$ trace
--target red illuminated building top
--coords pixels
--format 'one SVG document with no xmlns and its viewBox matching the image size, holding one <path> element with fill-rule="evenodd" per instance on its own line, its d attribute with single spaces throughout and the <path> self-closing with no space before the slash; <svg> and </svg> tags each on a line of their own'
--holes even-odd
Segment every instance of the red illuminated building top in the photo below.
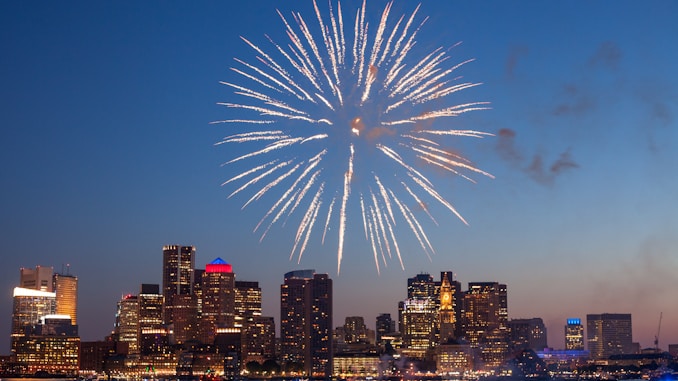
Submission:
<svg viewBox="0 0 678 381">
<path fill-rule="evenodd" d="M 218 257 L 210 263 L 206 265 L 205 269 L 206 273 L 232 273 L 232 266 L 226 262 L 222 259 Z"/>
</svg>

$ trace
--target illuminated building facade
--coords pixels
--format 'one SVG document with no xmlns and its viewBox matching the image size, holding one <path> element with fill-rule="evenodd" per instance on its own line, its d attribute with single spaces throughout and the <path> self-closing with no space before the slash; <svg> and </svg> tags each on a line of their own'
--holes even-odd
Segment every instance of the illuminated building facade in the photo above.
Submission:
<svg viewBox="0 0 678 381">
<path fill-rule="evenodd" d="M 174 309 L 191 309 L 196 303 L 192 298 L 188 297 L 193 295 L 193 273 L 195 265 L 195 247 L 189 246 L 168 245 L 163 247 L 163 281 L 162 286 L 164 301 L 163 321 L 166 325 L 170 325 L 174 323 Z M 181 327 L 182 331 L 186 327 Z"/>
<path fill-rule="evenodd" d="M 377 354 L 361 353 L 345 353 L 335 355 L 333 359 L 333 368 L 334 376 L 340 378 L 355 378 L 359 379 L 376 378 L 382 375 L 380 372 L 381 360 Z"/>
<path fill-rule="evenodd" d="M 27 327 L 25 334 L 17 339 L 15 349 L 16 361 L 26 365 L 26 374 L 34 374 L 38 372 L 46 372 L 50 374 L 77 375 L 79 370 L 79 357 L 80 339 L 77 332 L 77 326 L 72 325 L 70 317 L 66 315 L 48 315 L 42 317 L 40 323 Z"/>
<path fill-rule="evenodd" d="M 454 375 L 458 377 L 469 371 L 473 370 L 473 352 L 471 347 L 467 344 L 462 344 L 458 343 L 453 340 L 450 340 L 445 343 L 441 343 L 436 349 L 436 368 L 438 375 Z"/>
<path fill-rule="evenodd" d="M 124 354 L 139 354 L 139 348 L 139 300 L 137 296 L 129 294 L 125 296 L 118 302 L 115 319 L 114 333 L 118 344 L 117 353 Z"/>
<path fill-rule="evenodd" d="M 489 369 L 494 368 L 503 362 L 508 353 L 508 326 L 507 289 L 505 285 L 494 282 L 470 282 L 468 290 L 464 295 L 464 303 L 462 324 L 465 337 L 472 348 L 478 348 L 480 352 L 480 361 L 474 365 Z"/>
<path fill-rule="evenodd" d="M 216 333 L 219 328 L 231 328 L 235 327 L 235 275 L 232 270 L 232 266 L 220 258 L 216 258 L 215 260 L 206 265 L 205 271 L 202 277 L 202 317 L 201 321 L 202 337 L 203 342 L 209 344 L 214 343 Z"/>
<path fill-rule="evenodd" d="M 380 345 L 385 345 L 383 338 L 391 333 L 395 332 L 395 322 L 391 317 L 391 313 L 383 313 L 378 315 L 376 319 L 376 342 Z"/>
<path fill-rule="evenodd" d="M 275 348 L 275 327 L 272 317 L 261 317 L 262 307 L 262 294 L 258 282 L 244 281 L 235 281 L 235 326 L 242 328 L 242 337 L 241 341 L 242 347 L 242 362 L 245 364 L 250 361 L 255 361 L 262 363 L 266 360 L 274 358 Z"/>
<path fill-rule="evenodd" d="M 438 316 L 439 310 L 432 298 L 412 298 L 404 301 L 401 314 L 403 331 L 402 332 L 403 348 L 402 353 L 408 357 L 418 359 L 424 359 L 428 351 L 435 346 L 435 334 L 436 320 Z"/>
<path fill-rule="evenodd" d="M 53 275 L 53 289 L 56 294 L 56 313 L 62 315 L 66 315 L 70 316 L 72 325 L 77 325 L 77 311 L 78 277 L 68 274 L 59 274 L 57 273 Z"/>
<path fill-rule="evenodd" d="M 11 342 L 11 349 L 13 354 L 17 353 L 18 340 L 22 338 L 26 335 L 26 331 L 31 329 L 32 326 L 38 324 L 43 316 L 55 314 L 56 310 L 56 294 L 53 292 L 16 287 L 13 292 L 13 308 L 12 319 Z"/>
<path fill-rule="evenodd" d="M 603 313 L 605 314 L 591 314 L 587 315 L 587 333 L 588 349 L 593 359 L 605 359 L 613 355 L 634 353 L 636 347 L 632 341 L 632 327 L 631 314 Z"/>
<path fill-rule="evenodd" d="M 509 339 L 511 350 L 516 351 L 530 349 L 536 352 L 541 351 L 548 347 L 547 342 L 547 333 L 546 328 L 541 318 L 532 318 L 530 319 L 513 319 L 509 320 L 508 325 Z"/>
<path fill-rule="evenodd" d="M 456 304 L 458 296 L 458 289 L 455 289 L 450 281 L 451 272 L 441 272 L 441 284 L 439 290 L 439 305 L 440 305 L 438 321 L 439 327 L 439 343 L 445 343 L 456 337 L 457 316 L 456 309 Z"/>
<path fill-rule="evenodd" d="M 584 328 L 581 323 L 581 319 L 577 318 L 569 318 L 564 328 L 565 332 L 565 350 L 571 350 L 584 351 Z"/>
<path fill-rule="evenodd" d="M 163 296 L 160 292 L 160 288 L 158 284 L 142 284 L 138 299 L 139 313 L 138 311 L 139 323 L 139 331 L 138 342 L 139 350 L 142 355 L 148 355 L 163 352 L 168 346 L 168 337 L 167 332 L 163 325 L 162 317 L 163 305 Z"/>
<path fill-rule="evenodd" d="M 299 270 L 286 273 L 281 288 L 281 351 L 284 362 L 295 362 L 303 364 L 307 375 L 313 377 L 328 377 L 332 375 L 333 342 L 332 337 L 332 281 L 327 274 L 316 274 L 314 270 Z"/>
<path fill-rule="evenodd" d="M 344 335 L 344 339 L 345 343 L 349 344 L 358 343 L 366 343 L 368 340 L 368 330 L 363 317 L 359 316 L 349 316 L 345 318 L 345 322 L 343 327 Z"/>
</svg>

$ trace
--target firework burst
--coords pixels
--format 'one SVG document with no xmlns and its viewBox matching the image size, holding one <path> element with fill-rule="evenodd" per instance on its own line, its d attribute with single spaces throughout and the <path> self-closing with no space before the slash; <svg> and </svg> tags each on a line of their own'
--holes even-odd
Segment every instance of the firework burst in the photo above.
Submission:
<svg viewBox="0 0 678 381">
<path fill-rule="evenodd" d="M 436 168 L 474 182 L 467 174 L 492 175 L 477 168 L 468 160 L 444 147 L 441 140 L 462 137 L 481 138 L 492 134 L 480 131 L 451 129 L 436 122 L 468 112 L 487 108 L 487 101 L 449 105 L 452 94 L 480 85 L 463 81 L 455 72 L 472 60 L 450 65 L 448 51 L 440 47 L 418 58 L 412 58 L 417 35 L 427 18 L 418 20 L 419 5 L 409 15 L 391 16 L 392 1 L 386 5 L 376 26 L 367 22 L 366 2 L 352 16 L 345 19 L 340 2 L 331 2 L 325 15 L 314 2 L 314 25 L 295 11 L 288 17 L 278 11 L 287 39 L 282 43 L 268 36 L 267 51 L 241 36 L 256 58 L 248 60 L 235 58 L 236 64 L 231 68 L 239 80 L 221 83 L 233 89 L 240 101 L 218 103 L 237 112 L 238 118 L 212 122 L 233 124 L 237 130 L 216 144 L 247 144 L 251 150 L 228 161 L 224 165 L 245 164 L 246 169 L 223 183 L 238 184 L 229 197 L 246 192 L 243 208 L 265 196 L 272 197 L 271 205 L 254 229 L 263 239 L 274 224 L 283 224 L 292 216 L 298 217 L 290 259 L 297 255 L 300 262 L 314 230 L 323 244 L 330 233 L 337 235 L 337 271 L 340 271 L 348 223 L 360 223 L 378 271 L 388 258 L 396 257 L 403 268 L 398 230 L 410 231 L 426 256 L 435 251 L 420 221 L 419 211 L 423 210 L 427 218 L 438 224 L 426 205 L 429 201 L 442 205 L 466 224 L 465 220 L 453 205 L 438 192 L 425 172 Z"/>
</svg>

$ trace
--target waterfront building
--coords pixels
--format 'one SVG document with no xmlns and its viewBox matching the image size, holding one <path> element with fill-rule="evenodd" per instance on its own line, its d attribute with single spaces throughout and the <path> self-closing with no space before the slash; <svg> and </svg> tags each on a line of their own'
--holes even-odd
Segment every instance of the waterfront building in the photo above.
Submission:
<svg viewBox="0 0 678 381">
<path fill-rule="evenodd" d="M 377 378 L 384 373 L 386 367 L 384 363 L 376 353 L 343 353 L 337 354 L 333 357 L 333 376 L 343 379 L 357 378 L 358 379 Z"/>
<path fill-rule="evenodd" d="M 71 324 L 77 325 L 77 309 L 78 279 L 76 276 L 68 274 L 63 274 L 55 273 L 53 276 L 53 289 L 56 294 L 56 314 L 67 315 L 71 317 Z"/>
<path fill-rule="evenodd" d="M 327 274 L 316 274 L 314 270 L 299 270 L 286 273 L 284 277 L 284 282 L 281 286 L 281 350 L 283 362 L 287 363 L 294 362 L 302 364 L 307 376 L 316 377 L 328 377 L 332 375 L 333 355 L 332 324 L 332 281 Z"/>
<path fill-rule="evenodd" d="M 619 354 L 634 354 L 636 346 L 632 341 L 632 327 L 631 314 L 607 313 L 601 314 L 587 314 L 587 335 L 588 349 L 593 359 L 607 359 L 609 356 Z"/>
<path fill-rule="evenodd" d="M 135 295 L 129 294 L 122 297 L 117 304 L 114 329 L 114 336 L 117 344 L 116 349 L 116 353 L 123 354 L 139 354 L 139 298 Z"/>
<path fill-rule="evenodd" d="M 529 319 L 512 319 L 508 321 L 508 328 L 510 348 L 512 352 L 522 351 L 520 350 L 530 349 L 536 352 L 541 351 L 548 347 L 547 342 L 547 333 L 546 328 L 541 318 L 533 318 Z"/>
<path fill-rule="evenodd" d="M 80 376 L 103 373 L 106 370 L 105 365 L 108 358 L 116 355 L 116 343 L 110 339 L 105 341 L 94 341 L 86 342 L 84 341 L 80 343 Z"/>
<path fill-rule="evenodd" d="M 569 350 L 584 351 L 584 328 L 581 323 L 581 319 L 577 318 L 568 318 L 567 323 L 564 328 L 565 330 L 565 349 Z"/>
<path fill-rule="evenodd" d="M 32 326 L 39 323 L 41 318 L 47 315 L 55 314 L 56 310 L 56 294 L 53 292 L 17 287 L 13 290 L 13 307 L 11 337 L 11 348 L 12 354 L 16 354 L 17 350 L 18 340 L 26 335 L 26 330 Z"/>
<path fill-rule="evenodd" d="M 195 247 L 189 246 L 168 245 L 163 247 L 162 292 L 164 299 L 163 320 L 164 324 L 169 325 L 174 324 L 174 309 L 191 309 L 195 303 L 193 299 L 188 297 L 193 295 L 193 273 L 195 265 Z"/>
<path fill-rule="evenodd" d="M 206 265 L 201 284 L 202 292 L 202 319 L 201 317 L 202 342 L 208 344 L 213 344 L 218 330 L 222 328 L 235 328 L 235 274 L 233 273 L 232 266 L 220 258 L 217 258 Z"/>
<path fill-rule="evenodd" d="M 440 344 L 436 349 L 436 367 L 438 375 L 452 376 L 456 376 L 461 379 L 461 376 L 465 373 L 471 371 L 473 368 L 473 349 L 466 343 L 462 343 L 452 340 L 447 340 L 449 341 Z"/>
<path fill-rule="evenodd" d="M 258 282 L 248 281 L 235 281 L 235 299 L 234 303 L 235 309 L 235 327 L 241 327 L 242 335 L 241 344 L 242 342 L 242 363 L 246 364 L 251 361 L 255 361 L 262 363 L 266 360 L 275 358 L 275 327 L 273 317 L 262 317 L 262 293 Z"/>
<path fill-rule="evenodd" d="M 25 365 L 25 374 L 32 375 L 42 371 L 50 374 L 59 374 L 71 376 L 77 375 L 79 370 L 79 356 L 80 340 L 77 330 L 77 326 L 71 324 L 71 316 L 63 315 L 48 315 L 40 317 L 40 322 L 26 327 L 24 334 L 16 338 L 14 350 L 17 362 Z"/>
<path fill-rule="evenodd" d="M 140 355 L 148 355 L 165 352 L 168 347 L 169 343 L 168 333 L 163 324 L 162 318 L 163 304 L 163 296 L 160 292 L 160 286 L 157 284 L 142 284 L 138 298 L 138 306 L 139 310 L 138 315 L 139 319 L 138 328 L 138 344 Z"/>
</svg>

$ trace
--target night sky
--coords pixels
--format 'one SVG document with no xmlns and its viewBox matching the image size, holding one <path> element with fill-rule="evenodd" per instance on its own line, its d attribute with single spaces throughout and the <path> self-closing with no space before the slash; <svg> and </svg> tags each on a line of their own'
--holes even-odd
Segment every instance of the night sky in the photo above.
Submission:
<svg viewBox="0 0 678 381">
<path fill-rule="evenodd" d="M 249 150 L 238 145 L 214 145 L 238 127 L 209 122 L 239 117 L 239 112 L 216 104 L 239 100 L 221 81 L 244 83 L 244 79 L 228 68 L 238 65 L 234 57 L 256 63 L 256 53 L 239 38 L 244 36 L 264 50 L 274 50 L 264 35 L 288 44 L 276 7 L 290 20 L 290 11 L 300 11 L 314 32 L 318 27 L 312 2 L 244 1 L 66 2 L 0 1 L 0 240 L 3 246 L 0 287 L 0 353 L 8 353 L 13 287 L 18 285 L 20 267 L 51 266 L 58 272 L 67 266 L 79 279 L 79 323 L 82 340 L 102 340 L 113 328 L 116 303 L 124 293 L 137 293 L 141 283 L 161 283 L 162 245 L 196 245 L 198 269 L 219 256 L 231 264 L 238 280 L 258 281 L 263 289 L 263 314 L 279 320 L 279 287 L 287 270 L 314 269 L 334 279 L 334 326 L 342 325 L 346 316 L 363 316 L 372 329 L 377 315 L 386 312 L 396 317 L 397 303 L 406 297 L 406 279 L 422 272 L 453 271 L 466 290 L 468 282 L 495 281 L 508 285 L 509 318 L 542 317 L 547 326 L 550 347 L 562 348 L 565 319 L 596 313 L 632 313 L 634 341 L 652 347 L 659 317 L 663 311 L 660 347 L 678 342 L 678 175 L 678 49 L 678 3 L 671 1 L 520 1 L 423 1 L 417 20 L 429 17 L 416 40 L 420 53 L 449 47 L 450 65 L 475 58 L 457 71 L 466 80 L 483 84 L 450 97 L 450 102 L 489 101 L 492 109 L 469 113 L 446 121 L 452 128 L 482 130 L 496 135 L 482 139 L 464 138 L 451 147 L 497 178 L 474 175 L 475 184 L 453 175 L 433 172 L 437 187 L 470 224 L 466 226 L 439 204 L 429 204 L 439 226 L 420 216 L 436 253 L 429 258 L 406 230 L 399 242 L 405 269 L 393 258 L 377 273 L 371 250 L 362 235 L 362 222 L 350 214 L 341 273 L 337 273 L 337 243 L 320 245 L 317 233 L 299 263 L 290 256 L 296 224 L 276 224 L 263 242 L 251 231 L 272 203 L 269 198 L 240 210 L 249 196 L 226 198 L 236 188 L 220 184 L 239 172 L 221 164 Z M 376 25 L 386 2 L 367 1 L 368 20 Z M 394 17 L 412 13 L 417 3 L 397 0 L 391 9 Z M 347 1 L 341 4 L 349 20 L 361 2 Z"/>
</svg>

